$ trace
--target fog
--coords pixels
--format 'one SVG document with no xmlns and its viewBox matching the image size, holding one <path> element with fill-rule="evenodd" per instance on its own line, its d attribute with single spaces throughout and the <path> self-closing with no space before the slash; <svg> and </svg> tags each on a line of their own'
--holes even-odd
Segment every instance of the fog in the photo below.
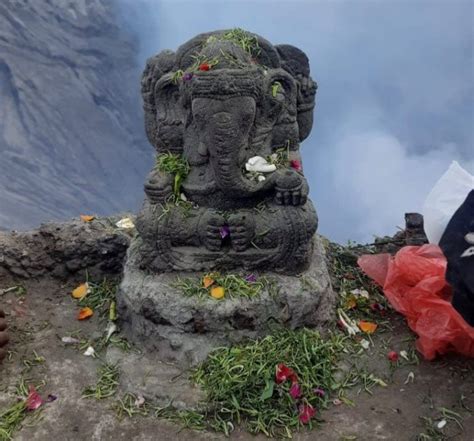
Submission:
<svg viewBox="0 0 474 441">
<path fill-rule="evenodd" d="M 454 159 L 472 173 L 474 169 L 473 122 L 473 32 L 472 27 L 473 5 L 472 1 L 368 1 L 364 2 L 336 1 L 200 1 L 120 0 L 123 21 L 137 36 L 140 42 L 140 51 L 137 56 L 142 64 L 147 57 L 163 49 L 174 49 L 197 33 L 224 28 L 240 27 L 262 35 L 273 43 L 288 43 L 302 48 L 310 59 L 312 74 L 319 86 L 316 102 L 315 121 L 312 134 L 301 146 L 305 170 L 311 189 L 311 195 L 320 216 L 319 231 L 333 240 L 344 242 L 348 240 L 372 241 L 373 236 L 396 232 L 396 226 L 403 226 L 403 213 L 410 211 L 420 211 L 424 200 L 432 186 Z"/>
</svg>

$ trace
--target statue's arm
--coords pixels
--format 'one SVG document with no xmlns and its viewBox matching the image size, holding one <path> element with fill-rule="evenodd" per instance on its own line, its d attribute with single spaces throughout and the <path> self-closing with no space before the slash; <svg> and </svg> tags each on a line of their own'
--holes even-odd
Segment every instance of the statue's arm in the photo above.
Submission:
<svg viewBox="0 0 474 441">
<path fill-rule="evenodd" d="M 164 203 L 173 193 L 173 185 L 174 179 L 172 174 L 161 171 L 155 168 L 148 174 L 145 184 L 144 189 L 147 196 L 149 200 L 152 204 Z"/>
</svg>

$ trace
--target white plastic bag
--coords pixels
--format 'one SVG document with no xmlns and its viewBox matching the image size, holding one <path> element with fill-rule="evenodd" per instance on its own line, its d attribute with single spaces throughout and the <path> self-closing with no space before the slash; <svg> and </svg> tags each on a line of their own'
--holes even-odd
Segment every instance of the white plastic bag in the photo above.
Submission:
<svg viewBox="0 0 474 441">
<path fill-rule="evenodd" d="M 424 225 L 425 232 L 430 243 L 438 244 L 448 223 L 455 212 L 465 200 L 469 192 L 474 189 L 474 177 L 464 169 L 454 160 L 448 169 L 437 182 L 434 186 L 426 199 L 423 207 Z"/>
</svg>

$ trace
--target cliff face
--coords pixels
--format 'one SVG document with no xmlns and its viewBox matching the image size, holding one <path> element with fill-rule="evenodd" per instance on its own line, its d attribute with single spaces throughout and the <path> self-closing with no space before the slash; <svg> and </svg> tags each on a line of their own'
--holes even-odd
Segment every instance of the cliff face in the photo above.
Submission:
<svg viewBox="0 0 474 441">
<path fill-rule="evenodd" d="M 136 209 L 143 198 L 142 187 L 145 174 L 152 164 L 152 150 L 145 138 L 139 94 L 139 79 L 141 67 L 136 62 L 137 45 L 133 38 L 122 28 L 115 9 L 116 3 L 105 0 L 1 0 L 0 5 L 0 226 L 10 228 L 28 228 L 46 220 L 66 218 L 81 213 L 107 214 L 113 212 Z"/>
</svg>

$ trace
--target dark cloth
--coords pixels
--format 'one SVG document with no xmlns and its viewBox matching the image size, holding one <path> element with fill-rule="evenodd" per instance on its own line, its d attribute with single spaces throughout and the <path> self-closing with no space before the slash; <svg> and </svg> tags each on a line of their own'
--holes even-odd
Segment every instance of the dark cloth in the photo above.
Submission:
<svg viewBox="0 0 474 441">
<path fill-rule="evenodd" d="M 453 289 L 453 298 L 452 302 L 453 306 L 471 326 L 474 326 L 474 243 L 470 243 L 474 234 L 474 189 L 468 195 L 466 199 L 454 214 L 448 224 L 439 244 L 448 262 L 446 275 L 446 279 Z M 468 232 L 472 234 L 467 238 Z"/>
</svg>

